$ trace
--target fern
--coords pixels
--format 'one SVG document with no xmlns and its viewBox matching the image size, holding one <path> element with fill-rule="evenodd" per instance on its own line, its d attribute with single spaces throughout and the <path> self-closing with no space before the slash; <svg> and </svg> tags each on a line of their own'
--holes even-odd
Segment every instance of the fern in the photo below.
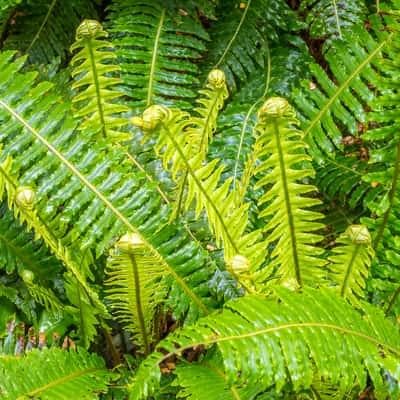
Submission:
<svg viewBox="0 0 400 400">
<path fill-rule="evenodd" d="M 361 25 L 366 17 L 367 10 L 363 1 L 357 0 L 343 2 L 335 0 L 302 0 L 299 11 L 306 14 L 305 20 L 309 26 L 309 33 L 312 38 L 321 38 L 328 39 L 328 44 L 333 37 L 342 38 L 342 31 L 346 32 L 352 29 L 352 27 Z"/>
<path fill-rule="evenodd" d="M 322 267 L 325 263 L 322 259 L 317 257 L 324 251 L 314 245 L 323 238 L 312 232 L 323 227 L 321 223 L 315 221 L 322 218 L 322 214 L 307 209 L 320 203 L 319 199 L 303 196 L 317 189 L 312 185 L 300 183 L 300 180 L 314 175 L 314 170 L 303 166 L 311 159 L 304 153 L 305 144 L 302 140 L 302 133 L 294 127 L 298 124 L 293 110 L 286 100 L 279 98 L 271 98 L 264 103 L 258 112 L 258 123 L 254 130 L 258 133 L 254 149 L 254 159 L 262 160 L 253 173 L 260 176 L 254 188 L 264 187 L 266 192 L 259 200 L 260 206 L 264 205 L 259 215 L 260 218 L 267 218 L 267 223 L 264 229 L 268 233 L 267 243 L 276 243 L 271 255 L 272 260 L 269 266 L 271 271 L 276 267 L 280 267 L 278 272 L 281 281 L 289 285 L 297 285 L 310 284 L 320 281 L 323 275 Z"/>
<path fill-rule="evenodd" d="M 331 80 L 326 72 L 318 64 L 311 64 L 310 69 L 313 76 L 313 82 L 306 82 L 302 91 L 296 89 L 293 97 L 296 104 L 302 112 L 301 118 L 306 141 L 310 147 L 310 153 L 316 162 L 323 163 L 324 154 L 333 156 L 335 151 L 343 151 L 342 136 L 352 135 L 357 137 L 359 130 L 364 130 L 367 125 L 367 110 L 372 107 L 373 100 L 375 97 L 374 88 L 379 87 L 380 71 L 377 59 L 383 51 L 387 51 L 388 45 L 393 34 L 384 30 L 384 26 L 372 16 L 371 22 L 374 29 L 369 32 L 365 29 L 358 26 L 354 27 L 351 33 L 343 33 L 343 40 L 338 42 L 326 52 L 325 57 L 335 80 Z"/>
<path fill-rule="evenodd" d="M 79 49 L 71 61 L 73 68 L 72 76 L 77 78 L 72 88 L 81 90 L 72 100 L 78 108 L 75 113 L 76 118 L 83 120 L 80 124 L 80 130 L 94 129 L 98 134 L 116 141 L 120 141 L 130 139 L 131 135 L 118 130 L 129 122 L 118 115 L 129 110 L 126 106 L 118 105 L 113 102 L 124 94 L 112 89 L 120 83 L 120 79 L 109 77 L 114 72 L 119 71 L 119 67 L 109 62 L 117 56 L 109 49 L 113 46 L 105 40 L 107 34 L 99 23 L 93 20 L 84 20 L 77 30 L 76 41 L 71 48 L 72 51 Z"/>
<path fill-rule="evenodd" d="M 108 295 L 107 298 L 112 301 L 112 308 L 116 310 L 115 315 L 127 328 L 132 334 L 136 342 L 142 346 L 145 354 L 149 354 L 150 350 L 152 335 L 152 322 L 154 319 L 156 308 L 164 299 L 166 292 L 160 281 L 162 277 L 165 273 L 161 262 L 147 253 L 143 241 L 137 235 L 131 234 L 126 234 L 117 242 L 115 251 L 108 263 L 108 270 L 109 278 L 106 282 Z"/>
<path fill-rule="evenodd" d="M 10 398 L 19 399 L 38 396 L 42 399 L 54 400 L 69 397 L 82 399 L 93 399 L 96 392 L 107 392 L 107 385 L 114 376 L 105 368 L 104 361 L 99 357 L 93 354 L 89 354 L 82 349 L 69 352 L 57 349 L 39 351 L 34 350 L 21 358 L 0 358 L 0 398 L 5 400 Z M 45 365 L 46 373 L 42 370 Z"/>
<path fill-rule="evenodd" d="M 133 110 L 140 111 L 154 103 L 189 108 L 192 100 L 196 95 L 191 86 L 199 81 L 196 77 L 198 70 L 195 60 L 201 58 L 205 46 L 204 42 L 209 39 L 208 35 L 192 13 L 180 17 L 176 10 L 168 10 L 168 2 L 156 1 L 149 3 L 142 0 L 126 0 L 122 1 L 114 1 L 109 8 L 109 24 L 108 29 L 111 33 L 113 42 L 117 49 L 117 54 L 121 62 L 122 74 L 126 94 L 131 98 L 130 105 Z M 184 10 L 187 2 L 182 2 L 181 6 Z"/>
<path fill-rule="evenodd" d="M 400 343 L 396 327 L 387 322 L 380 311 L 368 306 L 364 318 L 338 297 L 328 291 L 308 289 L 301 294 L 292 292 L 286 289 L 277 289 L 277 299 L 267 299 L 256 296 L 247 296 L 227 304 L 222 313 L 210 316 L 159 343 L 159 347 L 168 354 L 154 353 L 140 366 L 136 379 L 131 387 L 131 399 L 140 399 L 157 392 L 158 380 L 160 378 L 159 363 L 192 348 L 217 346 L 223 360 L 224 372 L 227 384 L 249 389 L 257 383 L 264 391 L 272 385 L 279 391 L 289 382 L 293 391 L 309 388 L 316 375 L 322 380 L 328 379 L 342 392 L 356 381 L 357 387 L 364 388 L 369 374 L 374 383 L 378 399 L 383 399 L 390 394 L 395 397 L 399 389 L 396 385 L 392 386 L 386 382 L 382 373 L 383 369 L 398 379 L 397 367 L 400 355 L 399 350 Z M 210 392 L 210 398 L 219 399 L 224 390 L 223 386 L 221 391 Z M 196 374 L 196 363 L 192 368 Z M 379 351 L 385 353 L 383 358 Z M 183 386 L 187 385 L 184 378 Z"/>
<path fill-rule="evenodd" d="M 6 52 L 1 55 L 0 104 L 0 117 L 3 121 L 0 139 L 4 146 L 4 153 L 14 156 L 13 167 L 21 182 L 28 182 L 37 188 L 36 206 L 42 219 L 51 221 L 49 228 L 62 243 L 72 245 L 79 236 L 82 248 L 93 248 L 98 256 L 126 229 L 146 235 L 146 247 L 157 253 L 156 246 L 162 254 L 163 264 L 176 280 L 175 300 L 181 304 L 180 312 L 185 313 L 189 307 L 194 307 L 190 317 L 195 319 L 199 312 L 207 313 L 207 308 L 193 290 L 199 292 L 206 303 L 212 303 L 208 290 L 198 286 L 199 278 L 193 274 L 201 269 L 207 261 L 205 253 L 200 251 L 193 262 L 193 255 L 199 251 L 199 247 L 191 242 L 187 234 L 177 225 L 167 227 L 168 207 L 160 205 L 160 198 L 153 193 L 153 184 L 145 184 L 142 176 L 131 173 L 131 164 L 126 161 L 124 152 L 119 148 L 109 148 L 105 142 L 95 142 L 95 134 L 87 132 L 86 136 L 76 134 L 77 123 L 69 117 L 69 103 L 58 103 L 59 97 L 52 92 L 50 83 L 43 83 L 35 86 L 35 73 L 17 74 L 24 61 L 20 59 L 13 64 L 10 60 L 14 54 Z M 32 127 L 29 122 L 32 108 L 40 110 L 35 116 Z M 4 98 L 11 85 L 17 89 L 13 96 Z M 25 146 L 31 146 L 28 159 L 24 155 Z M 192 290 L 188 284 L 193 278 L 197 285 Z M 48 158 L 47 149 L 57 156 Z M 155 220 L 163 226 L 163 230 L 154 225 Z M 205 278 L 212 270 L 199 274 Z M 73 220 L 80 221 L 72 226 L 68 224 Z M 22 112 L 22 116 L 16 110 L 17 106 Z M 54 171 L 51 175 L 47 175 L 48 170 Z M 13 123 L 15 117 L 19 125 Z M 92 294 L 94 302 L 97 296 Z M 86 284 L 86 292 L 90 291 Z M 169 256 L 176 253 L 176 257 Z"/>
<path fill-rule="evenodd" d="M 370 264 L 374 254 L 371 244 L 371 239 L 369 231 L 365 226 L 359 225 L 352 225 L 346 231 L 337 241 L 340 245 L 333 249 L 334 255 L 330 257 L 331 263 L 329 267 L 331 271 L 331 280 L 337 284 L 336 287 L 341 296 L 347 299 L 354 305 L 360 306 L 360 299 L 364 298 L 364 292 L 368 275 Z"/>
<path fill-rule="evenodd" d="M 218 246 L 224 244 L 224 257 L 232 273 L 238 276 L 243 273 L 241 283 L 247 286 L 249 267 L 248 262 L 239 257 L 249 257 L 251 268 L 257 268 L 263 260 L 263 246 L 261 242 L 257 243 L 259 232 L 243 235 L 247 224 L 246 204 L 236 208 L 234 191 L 229 193 L 230 180 L 225 181 L 223 185 L 218 187 L 219 182 L 224 166 L 216 167 L 218 160 L 202 166 L 202 153 L 191 156 L 191 140 L 187 137 L 190 130 L 186 129 L 191 123 L 186 114 L 180 111 L 169 110 L 160 106 L 152 106 L 143 113 L 143 118 L 135 117 L 132 122 L 148 131 L 155 130 L 159 131 L 159 140 L 157 146 L 159 150 L 164 149 L 163 160 L 164 166 L 168 168 L 168 163 L 172 162 L 172 175 L 175 179 L 183 167 L 188 177 L 188 192 L 185 203 L 184 208 L 188 209 L 194 199 L 196 199 L 195 217 L 198 218 L 203 209 L 206 211 L 211 230 L 215 235 Z"/>
<path fill-rule="evenodd" d="M 7 28 L 9 31 L 3 45 L 4 49 L 17 49 L 26 54 L 29 54 L 29 61 L 35 63 L 47 63 L 52 61 L 56 57 L 65 58 L 68 54 L 68 49 L 74 38 L 74 32 L 83 18 L 96 17 L 95 5 L 89 0 L 74 0 L 70 1 L 46 0 L 39 0 L 33 2 L 29 1 L 20 6 L 13 19 L 13 23 L 8 23 Z"/>
<path fill-rule="evenodd" d="M 268 46 L 268 40 L 277 41 L 282 32 L 300 29 L 301 25 L 293 12 L 285 2 L 280 0 L 272 2 L 265 0 L 251 0 L 245 3 L 234 3 L 225 0 L 220 2 L 217 11 L 218 23 L 212 26 L 210 33 L 212 42 L 206 62 L 208 66 L 222 69 L 227 77 L 228 86 L 234 91 L 241 82 L 246 81 L 246 77 L 252 73 L 259 73 L 266 67 L 266 61 L 264 56 L 267 52 Z"/>
</svg>

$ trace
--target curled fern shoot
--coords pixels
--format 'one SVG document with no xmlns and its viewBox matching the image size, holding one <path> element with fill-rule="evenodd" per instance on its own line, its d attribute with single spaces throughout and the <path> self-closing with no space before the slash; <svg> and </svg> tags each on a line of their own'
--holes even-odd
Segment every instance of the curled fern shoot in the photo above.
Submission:
<svg viewBox="0 0 400 400">
<path fill-rule="evenodd" d="M 256 231 L 249 234 L 245 233 L 247 225 L 247 212 L 248 204 L 237 207 L 235 201 L 236 192 L 229 191 L 232 179 L 227 179 L 223 184 L 219 186 L 224 165 L 217 166 L 220 160 L 216 159 L 207 164 L 203 164 L 203 157 L 200 152 L 192 156 L 191 141 L 187 129 L 191 124 L 190 114 L 178 110 L 174 110 L 159 106 L 151 106 L 145 110 L 142 117 L 134 117 L 131 122 L 147 131 L 156 131 L 158 135 L 158 142 L 155 150 L 162 154 L 164 167 L 171 170 L 172 178 L 178 182 L 182 174 L 187 174 L 187 193 L 183 208 L 187 211 L 195 199 L 195 217 L 198 218 L 204 209 L 207 215 L 211 232 L 215 235 L 217 246 L 224 248 L 224 257 L 230 272 L 237 276 L 241 283 L 249 289 L 247 280 L 250 270 L 257 268 L 263 262 L 265 247 L 263 243 L 259 242 L 260 232 Z M 245 278 L 241 278 L 230 266 L 235 265 L 234 258 L 237 256 L 244 256 L 250 261 Z"/>
<path fill-rule="evenodd" d="M 331 280 L 337 284 L 335 287 L 342 297 L 346 298 L 351 304 L 358 306 L 360 305 L 359 299 L 364 298 L 364 290 L 366 286 L 366 280 L 368 276 L 368 270 L 374 255 L 374 251 L 371 245 L 371 237 L 367 228 L 362 225 L 352 225 L 347 228 L 345 233 L 341 235 L 337 241 L 340 245 L 333 249 L 334 255 L 330 257 L 331 264 L 329 266 Z"/>
<path fill-rule="evenodd" d="M 109 278 L 106 282 L 107 288 L 107 297 L 111 302 L 111 307 L 115 312 L 116 317 L 122 322 L 133 336 L 134 341 L 142 347 L 145 354 L 149 354 L 152 337 L 152 324 L 157 306 L 163 302 L 167 291 L 160 282 L 165 273 L 162 262 L 148 252 L 142 239 L 136 234 L 128 233 L 119 240 L 108 262 L 107 271 Z"/>
<path fill-rule="evenodd" d="M 126 106 L 115 103 L 114 100 L 124 95 L 114 87 L 121 83 L 120 79 L 111 75 L 119 72 L 121 67 L 109 62 L 116 59 L 115 53 L 110 50 L 112 44 L 104 39 L 109 35 L 103 29 L 100 23 L 94 20 L 84 20 L 78 28 L 76 34 L 76 41 L 71 47 L 71 51 L 79 50 L 70 61 L 73 68 L 72 76 L 76 79 L 71 88 L 80 90 L 72 101 L 76 104 L 75 117 L 84 120 L 80 125 L 80 129 L 85 130 L 95 129 L 101 136 L 106 137 L 114 141 L 126 140 L 131 138 L 130 134 L 119 131 L 129 121 L 121 117 L 121 113 L 128 111 Z"/>
<path fill-rule="evenodd" d="M 317 190 L 315 186 L 300 182 L 314 175 L 314 170 L 310 167 L 303 166 L 312 159 L 305 154 L 306 145 L 302 139 L 302 132 L 295 128 L 299 123 L 295 117 L 294 110 L 284 98 L 269 98 L 258 112 L 258 123 L 255 128 L 257 134 L 254 152 L 260 163 L 254 172 L 259 179 L 254 188 L 264 188 L 265 194 L 259 199 L 259 205 L 263 208 L 258 217 L 267 219 L 267 223 L 264 229 L 268 233 L 267 242 L 275 246 L 271 254 L 272 260 L 269 268 L 279 267 L 278 273 L 282 282 L 290 286 L 301 286 L 309 283 L 314 284 L 322 279 L 322 271 L 325 261 L 318 257 L 324 250 L 313 245 L 321 241 L 321 236 L 313 232 L 322 228 L 323 224 L 317 221 L 323 217 L 320 213 L 308 209 L 321 203 L 318 199 L 304 196 L 306 194 Z"/>
</svg>

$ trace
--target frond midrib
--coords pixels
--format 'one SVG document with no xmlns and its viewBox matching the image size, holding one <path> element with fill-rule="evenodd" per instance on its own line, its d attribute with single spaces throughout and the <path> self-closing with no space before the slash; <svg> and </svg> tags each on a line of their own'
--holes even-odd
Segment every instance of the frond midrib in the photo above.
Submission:
<svg viewBox="0 0 400 400">
<path fill-rule="evenodd" d="M 354 70 L 347 78 L 337 89 L 334 94 L 325 104 L 320 110 L 316 116 L 310 121 L 308 125 L 304 131 L 304 139 L 311 132 L 314 127 L 321 119 L 324 115 L 330 108 L 337 98 L 341 95 L 344 90 L 348 88 L 353 79 L 357 77 L 361 72 L 372 60 L 388 43 L 391 39 L 394 34 L 395 33 L 391 33 L 370 53 L 362 63 L 357 66 Z"/>
<path fill-rule="evenodd" d="M 168 127 L 164 125 L 164 128 L 167 133 L 169 138 L 173 144 L 180 156 L 185 165 L 187 171 L 195 182 L 198 188 L 204 196 L 214 211 L 225 233 L 229 243 L 237 254 L 239 254 L 239 250 L 231 235 L 230 234 L 223 217 L 208 193 L 203 186 L 195 174 L 182 150 L 170 131 Z"/>
<path fill-rule="evenodd" d="M 348 286 L 349 280 L 352 273 L 354 264 L 355 264 L 358 253 L 362 245 L 360 244 L 356 244 L 350 260 L 346 268 L 346 271 L 345 276 L 341 285 L 340 292 L 341 297 L 346 297 L 346 293 Z"/>
<path fill-rule="evenodd" d="M 97 371 L 102 371 L 103 369 L 104 368 L 93 367 L 91 368 L 87 368 L 87 369 L 74 372 L 68 375 L 53 381 L 43 386 L 32 391 L 17 398 L 17 400 L 22 400 L 26 399 L 26 395 L 32 397 L 40 393 L 69 381 L 74 380 L 74 379 L 87 374 L 90 374 Z"/>
<path fill-rule="evenodd" d="M 280 139 L 279 130 L 276 120 L 274 120 L 274 130 L 275 138 L 277 145 L 279 161 L 281 178 L 284 191 L 285 203 L 287 214 L 287 218 L 289 226 L 290 240 L 292 249 L 294 266 L 295 270 L 295 276 L 298 284 L 302 287 L 302 279 L 300 269 L 298 253 L 297 249 L 296 232 L 294 222 L 293 212 L 290 197 L 287 178 L 286 173 L 286 168 L 285 164 L 283 151 Z"/>
</svg>

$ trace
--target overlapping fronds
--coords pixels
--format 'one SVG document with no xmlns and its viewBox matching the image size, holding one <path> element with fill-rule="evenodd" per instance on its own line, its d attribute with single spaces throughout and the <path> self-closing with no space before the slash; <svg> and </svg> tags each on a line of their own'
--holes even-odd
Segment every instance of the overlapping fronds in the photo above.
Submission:
<svg viewBox="0 0 400 400">
<path fill-rule="evenodd" d="M 74 113 L 76 118 L 80 120 L 80 130 L 87 130 L 92 129 L 102 136 L 115 141 L 121 141 L 131 139 L 130 133 L 121 133 L 120 128 L 128 123 L 127 119 L 122 118 L 120 114 L 128 111 L 128 107 L 114 103 L 124 93 L 114 87 L 122 82 L 119 78 L 109 76 L 120 71 L 120 67 L 112 63 L 116 57 L 115 52 L 112 51 L 112 44 L 105 39 L 109 35 L 103 29 L 100 23 L 94 20 L 85 20 L 79 26 L 76 33 L 76 41 L 71 47 L 71 51 L 79 50 L 70 61 L 73 68 L 72 75 L 75 79 L 72 89 L 79 89 L 78 93 L 72 100 L 76 108 Z"/>
<path fill-rule="evenodd" d="M 183 170 L 187 175 L 187 195 L 183 207 L 187 210 L 196 199 L 195 214 L 197 219 L 204 209 L 208 218 L 210 229 L 215 236 L 218 247 L 223 244 L 225 260 L 233 273 L 241 278 L 242 285 L 248 278 L 249 268 L 256 268 L 262 263 L 264 254 L 264 245 L 258 241 L 260 234 L 256 231 L 249 234 L 245 234 L 247 223 L 247 205 L 236 206 L 234 191 L 230 191 L 231 179 L 226 180 L 220 187 L 219 183 L 224 166 L 217 166 L 219 160 L 216 159 L 207 164 L 202 163 L 203 158 L 202 153 L 192 154 L 192 147 L 188 127 L 192 124 L 188 114 L 178 110 L 172 110 L 159 106 L 150 106 L 143 114 L 143 118 L 135 117 L 132 122 L 147 131 L 157 131 L 159 138 L 156 149 L 162 151 L 163 163 L 166 168 L 171 170 L 173 179 L 179 179 L 179 175 Z M 243 256 L 250 260 L 250 266 L 244 261 Z"/>
<path fill-rule="evenodd" d="M 133 336 L 134 341 L 141 346 L 146 355 L 150 353 L 152 341 L 153 323 L 157 306 L 165 300 L 166 294 L 165 286 L 160 282 L 165 272 L 161 260 L 151 255 L 145 247 L 141 238 L 134 234 L 126 234 L 117 242 L 116 247 L 108 262 L 107 271 L 109 279 L 105 282 L 108 288 L 106 289 L 107 297 L 111 302 L 111 306 L 115 313 L 116 318 L 122 322 Z"/>
<path fill-rule="evenodd" d="M 328 39 L 328 42 L 335 37 L 342 38 L 342 31 L 350 30 L 355 25 L 362 25 L 365 19 L 367 11 L 364 1 L 360 0 L 343 1 L 335 0 L 302 0 L 299 11 L 305 14 L 305 19 L 309 27 L 309 33 L 312 38 L 324 39 Z"/>
<path fill-rule="evenodd" d="M 58 349 L 41 350 L 33 350 L 23 357 L 0 357 L 0 399 L 10 399 L 39 398 L 45 400 L 52 400 L 70 398 L 85 399 L 90 400 L 94 398 L 96 393 L 109 391 L 107 386 L 115 375 L 107 370 L 103 359 L 94 354 L 90 354 L 81 349 L 69 352 Z"/>
<path fill-rule="evenodd" d="M 198 68 L 195 60 L 200 59 L 205 48 L 205 41 L 209 40 L 208 35 L 198 20 L 196 11 L 191 7 L 190 13 L 185 11 L 185 2 L 178 2 L 177 7 L 184 11 L 179 14 L 176 9 L 169 9 L 168 3 L 160 0 L 149 2 L 141 0 L 113 1 L 109 8 L 109 24 L 107 28 L 112 36 L 113 43 L 116 47 L 121 66 L 125 92 L 131 99 L 130 105 L 134 110 L 141 111 L 152 104 L 172 105 L 189 109 L 191 101 L 197 96 L 193 88 L 198 82 Z"/>
<path fill-rule="evenodd" d="M 330 47 L 324 57 L 328 64 L 332 80 L 319 64 L 311 64 L 310 69 L 313 76 L 312 82 L 305 82 L 301 90 L 295 90 L 293 98 L 301 113 L 302 127 L 305 134 L 305 140 L 309 146 L 309 151 L 316 162 L 322 164 L 326 155 L 331 156 L 337 151 L 343 151 L 342 137 L 350 135 L 357 137 L 359 133 L 366 129 L 368 120 L 367 115 L 373 105 L 373 101 L 376 96 L 376 89 L 379 85 L 381 72 L 377 60 L 379 55 L 388 50 L 388 44 L 393 36 L 378 19 L 371 15 L 371 30 L 355 25 L 351 32 L 343 33 L 343 39 L 335 42 L 335 46 Z"/>
<path fill-rule="evenodd" d="M 21 185 L 28 185 L 35 189 L 35 208 L 40 218 L 48 222 L 47 227 L 54 237 L 63 244 L 65 249 L 76 244 L 77 237 L 81 249 L 93 249 L 98 257 L 115 242 L 115 238 L 127 230 L 140 232 L 151 252 L 159 253 L 162 257 L 164 266 L 171 275 L 175 294 L 170 298 L 171 304 L 180 304 L 176 311 L 183 316 L 190 307 L 193 311 L 186 315 L 195 319 L 200 312 L 207 313 L 207 307 L 202 303 L 211 304 L 212 300 L 206 283 L 213 269 L 208 263 L 208 255 L 190 237 L 183 227 L 177 222 L 168 226 L 169 208 L 161 203 L 161 198 L 154 190 L 154 185 L 146 181 L 142 174 L 132 172 L 132 166 L 121 148 L 108 146 L 108 141 L 99 140 L 93 131 L 82 133 L 77 130 L 78 123 L 70 117 L 70 104 L 59 101 L 59 97 L 52 91 L 51 84 L 46 82 L 36 85 L 34 73 L 19 73 L 25 59 L 12 60 L 14 53 L 6 52 L 0 55 L 0 118 L 2 122 L 0 141 L 3 145 L 3 154 L 13 157 L 12 171 Z M 81 260 L 83 251 L 76 248 L 75 259 Z M 79 268 L 73 272 L 79 277 Z"/>
<path fill-rule="evenodd" d="M 33 240 L 33 234 L 26 231 L 25 227 L 20 224 L 14 217 L 12 212 L 3 203 L 0 209 L 0 269 L 4 269 L 9 274 L 15 271 L 21 271 L 24 269 L 31 269 L 36 275 L 42 279 L 49 279 L 54 278 L 57 272 L 61 271 L 61 266 L 60 261 L 49 252 L 42 240 Z"/>
<path fill-rule="evenodd" d="M 321 204 L 320 199 L 303 196 L 316 190 L 316 186 L 301 182 L 314 175 L 314 171 L 309 165 L 310 157 L 305 154 L 306 145 L 302 138 L 302 132 L 296 129 L 299 123 L 295 117 L 294 110 L 284 98 L 269 98 L 258 111 L 258 123 L 254 129 L 257 135 L 254 151 L 254 159 L 259 159 L 260 163 L 253 173 L 259 178 L 254 188 L 264 188 L 265 194 L 260 198 L 259 203 L 261 210 L 259 217 L 267 220 L 264 230 L 268 233 L 266 242 L 275 245 L 272 251 L 270 268 L 280 267 L 277 273 L 280 277 L 280 281 L 290 285 L 316 284 L 321 281 L 325 261 L 318 257 L 324 251 L 314 245 L 323 238 L 314 232 L 324 226 L 318 220 L 322 219 L 323 215 L 308 208 Z"/>
<path fill-rule="evenodd" d="M 367 162 L 352 156 L 338 156 L 334 159 L 326 159 L 323 166 L 316 166 L 316 185 L 321 193 L 328 199 L 339 205 L 346 205 L 346 208 L 354 209 L 356 207 L 365 205 L 376 198 L 383 189 L 378 185 L 365 182 L 363 179 L 367 172 Z"/>
<path fill-rule="evenodd" d="M 131 388 L 131 399 L 141 399 L 156 392 L 161 374 L 158 364 L 174 355 L 180 355 L 193 348 L 217 346 L 223 360 L 223 372 L 226 376 L 226 385 L 244 388 L 258 385 L 265 390 L 273 386 L 279 391 L 288 384 L 294 392 L 309 388 L 315 378 L 329 382 L 342 392 L 355 384 L 362 391 L 370 377 L 375 386 L 377 399 L 394 398 L 399 395 L 398 378 L 398 366 L 400 355 L 400 339 L 396 327 L 386 320 L 380 310 L 370 306 L 365 306 L 365 316 L 361 315 L 342 299 L 331 291 L 310 289 L 297 293 L 282 288 L 277 290 L 277 299 L 265 298 L 252 295 L 227 303 L 222 313 L 214 314 L 160 342 L 158 347 L 165 353 L 153 353 L 141 366 Z M 209 391 L 210 399 L 219 399 L 227 388 L 219 384 L 214 392 Z M 392 386 L 386 379 L 389 373 L 395 381 Z M 194 380 L 199 369 L 189 364 L 193 371 Z M 216 389 L 221 387 L 222 393 Z"/>
<path fill-rule="evenodd" d="M 400 309 L 398 298 L 392 302 L 397 289 L 397 297 L 399 292 L 398 271 L 400 252 L 400 244 L 398 240 L 400 233 L 398 221 L 400 214 L 400 192 L 399 183 L 400 161 L 400 146 L 399 125 L 400 115 L 399 110 L 400 98 L 398 92 L 398 70 L 399 66 L 398 55 L 400 51 L 400 41 L 397 33 L 392 39 L 386 54 L 380 60 L 379 67 L 385 73 L 379 82 L 380 94 L 375 100 L 373 111 L 369 116 L 371 129 L 363 135 L 364 140 L 368 143 L 371 148 L 369 155 L 369 172 L 363 177 L 367 183 L 381 188 L 381 196 L 374 199 L 368 203 L 369 208 L 373 213 L 371 217 L 362 221 L 370 228 L 373 239 L 373 246 L 377 255 L 377 261 L 372 270 L 372 292 L 378 302 L 386 302 L 386 307 Z"/>
<path fill-rule="evenodd" d="M 297 30 L 301 26 L 296 15 L 284 1 L 252 0 L 245 2 L 233 2 L 229 0 L 224 0 L 219 2 L 216 15 L 219 21 L 212 25 L 210 30 L 211 42 L 209 46 L 209 53 L 206 61 L 207 65 L 223 69 L 227 77 L 228 85 L 233 91 L 240 82 L 244 82 L 250 73 L 260 72 L 265 68 L 268 40 L 277 41 L 282 32 Z"/>
<path fill-rule="evenodd" d="M 334 247 L 333 254 L 329 259 L 331 263 L 329 264 L 330 274 L 330 280 L 336 284 L 335 288 L 342 297 L 347 299 L 352 305 L 360 306 L 360 299 L 365 299 L 365 290 L 370 266 L 374 253 L 371 244 L 371 237 L 367 228 L 362 225 L 352 225 L 347 228 L 346 232 L 337 239 L 338 246 Z"/>
<path fill-rule="evenodd" d="M 77 27 L 84 18 L 95 18 L 97 14 L 93 1 L 87 0 L 71 0 L 67 1 L 51 0 L 38 0 L 34 1 L 25 1 L 16 9 L 12 19 L 12 23 L 9 22 L 7 26 L 7 36 L 3 44 L 6 49 L 16 49 L 23 53 L 29 54 L 29 61 L 37 63 L 49 63 L 53 61 L 55 57 L 65 58 L 68 54 L 68 49 L 74 39 L 74 34 Z M 22 3 L 19 1 L 14 1 L 14 3 Z"/>
</svg>

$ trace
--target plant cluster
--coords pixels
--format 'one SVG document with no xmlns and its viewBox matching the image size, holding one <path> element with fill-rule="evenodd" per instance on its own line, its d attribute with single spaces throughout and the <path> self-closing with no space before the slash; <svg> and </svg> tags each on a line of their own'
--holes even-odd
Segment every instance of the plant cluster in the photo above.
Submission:
<svg viewBox="0 0 400 400">
<path fill-rule="evenodd" d="M 333 399 L 398 399 L 400 395 L 400 189 L 399 70 L 400 38 L 399 1 L 263 0 L 153 0 L 38 0 L 1 0 L 0 11 L 0 399 L 190 399 L 194 400 Z"/>
</svg>

